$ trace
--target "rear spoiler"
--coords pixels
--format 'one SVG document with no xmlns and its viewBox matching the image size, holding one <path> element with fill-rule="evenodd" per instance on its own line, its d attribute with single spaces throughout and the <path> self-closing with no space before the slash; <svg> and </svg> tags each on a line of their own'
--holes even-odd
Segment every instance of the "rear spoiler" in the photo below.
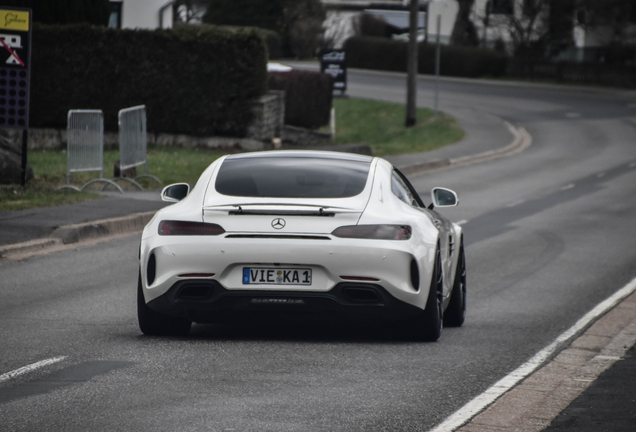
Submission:
<svg viewBox="0 0 636 432">
<path fill-rule="evenodd" d="M 363 211 L 349 208 L 335 207 L 306 204 L 259 203 L 245 203 L 240 204 L 213 206 L 203 206 L 203 212 L 210 211 L 227 212 L 228 215 L 282 215 L 305 216 L 332 217 L 336 214 L 349 213 L 360 213 Z"/>
</svg>

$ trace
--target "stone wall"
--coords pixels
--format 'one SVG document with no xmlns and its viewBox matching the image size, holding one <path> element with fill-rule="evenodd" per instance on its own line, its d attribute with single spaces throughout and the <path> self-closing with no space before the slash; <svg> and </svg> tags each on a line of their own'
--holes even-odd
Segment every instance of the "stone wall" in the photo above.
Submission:
<svg viewBox="0 0 636 432">
<path fill-rule="evenodd" d="M 253 108 L 254 118 L 251 125 L 249 126 L 247 135 L 251 138 L 266 142 L 271 142 L 275 138 L 281 138 L 284 131 L 285 103 L 285 92 L 278 90 L 272 90 L 263 96 L 255 103 Z"/>
</svg>

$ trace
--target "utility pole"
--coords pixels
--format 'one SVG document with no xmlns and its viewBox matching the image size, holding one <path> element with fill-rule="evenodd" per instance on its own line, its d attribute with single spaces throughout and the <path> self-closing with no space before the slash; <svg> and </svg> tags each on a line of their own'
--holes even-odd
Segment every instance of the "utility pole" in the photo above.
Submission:
<svg viewBox="0 0 636 432">
<path fill-rule="evenodd" d="M 411 0 L 410 3 L 409 27 L 410 25 L 408 52 L 407 69 L 407 89 L 406 116 L 405 127 L 411 127 L 417 123 L 416 114 L 417 84 L 418 50 L 417 38 L 418 36 L 418 22 L 419 0 Z"/>
</svg>

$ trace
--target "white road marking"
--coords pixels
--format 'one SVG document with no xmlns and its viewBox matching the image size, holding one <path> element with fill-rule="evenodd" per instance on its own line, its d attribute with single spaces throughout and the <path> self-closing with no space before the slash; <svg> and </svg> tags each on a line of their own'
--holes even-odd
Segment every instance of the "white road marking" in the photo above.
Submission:
<svg viewBox="0 0 636 432">
<path fill-rule="evenodd" d="M 635 278 L 609 298 L 599 304 L 584 316 L 569 329 L 560 335 L 551 343 L 536 354 L 532 358 L 481 394 L 476 397 L 442 422 L 429 432 L 451 432 L 468 422 L 473 417 L 485 409 L 501 396 L 540 367 L 563 343 L 567 342 L 596 319 L 612 308 L 625 298 L 636 291 L 636 278 Z"/>
<path fill-rule="evenodd" d="M 597 178 L 601 178 L 605 176 L 607 174 L 605 172 L 597 174 Z"/>
<path fill-rule="evenodd" d="M 575 184 L 570 184 L 566 185 L 560 188 L 561 191 L 563 191 L 571 189 L 575 187 Z"/>
<path fill-rule="evenodd" d="M 520 200 L 515 202 L 514 202 L 510 204 L 506 205 L 506 207 L 511 208 L 509 207 L 514 207 L 521 204 L 525 202 L 525 200 Z"/>
<path fill-rule="evenodd" d="M 39 368 L 62 361 L 67 357 L 65 356 L 61 356 L 40 361 L 0 375 L 0 383 L 16 377 L 33 371 Z"/>
<path fill-rule="evenodd" d="M 569 112 L 565 114 L 566 119 L 567 118 L 577 118 L 581 117 L 581 114 L 579 113 L 573 112 Z"/>
<path fill-rule="evenodd" d="M 457 222 L 456 223 L 461 226 L 462 225 L 466 224 L 469 221 L 467 220 L 461 220 Z"/>
</svg>

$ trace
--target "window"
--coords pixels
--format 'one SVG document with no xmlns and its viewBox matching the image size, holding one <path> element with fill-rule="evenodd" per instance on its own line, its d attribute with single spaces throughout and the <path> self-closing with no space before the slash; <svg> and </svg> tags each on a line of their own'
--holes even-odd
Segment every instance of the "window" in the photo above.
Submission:
<svg viewBox="0 0 636 432">
<path fill-rule="evenodd" d="M 113 28 L 121 28 L 121 21 L 122 3 L 120 2 L 110 1 L 110 15 L 108 25 L 108 27 Z"/>
<path fill-rule="evenodd" d="M 395 172 L 392 176 L 391 187 L 392 191 L 394 195 L 396 195 L 399 199 L 408 204 L 411 205 L 412 201 L 413 201 L 409 191 Z"/>
<path fill-rule="evenodd" d="M 288 157 L 239 157 L 226 159 L 220 169 L 216 180 L 215 187 L 218 192 L 225 195 L 245 197 L 294 198 L 342 198 L 351 197 L 359 194 L 364 190 L 370 170 L 370 160 L 351 160 L 330 158 Z"/>
<path fill-rule="evenodd" d="M 408 180 L 398 169 L 394 168 L 392 176 L 392 191 L 401 200 L 414 207 L 425 208 L 426 206 L 414 188 Z"/>
<path fill-rule="evenodd" d="M 396 171 L 394 171 L 392 177 L 391 185 L 392 191 L 399 199 L 408 204 L 415 207 L 420 207 L 420 202 L 419 197 L 415 197 L 415 192 L 412 188 L 402 176 Z"/>
</svg>

